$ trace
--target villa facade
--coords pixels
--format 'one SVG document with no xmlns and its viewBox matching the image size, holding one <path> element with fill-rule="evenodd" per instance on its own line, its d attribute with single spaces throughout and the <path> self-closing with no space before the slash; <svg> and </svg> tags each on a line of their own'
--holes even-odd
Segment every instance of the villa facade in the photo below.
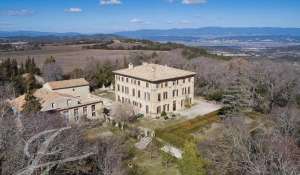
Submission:
<svg viewBox="0 0 300 175">
<path fill-rule="evenodd" d="M 114 71 L 115 77 L 115 97 L 117 102 L 129 104 L 133 106 L 137 113 L 143 114 L 147 116 L 159 116 L 163 111 L 167 113 L 171 113 L 183 109 L 189 105 L 193 104 L 194 100 L 194 79 L 195 73 L 166 66 L 155 64 L 142 63 L 144 64 L 135 67 L 131 64 L 129 64 L 129 68 L 125 69 Z"/>
</svg>

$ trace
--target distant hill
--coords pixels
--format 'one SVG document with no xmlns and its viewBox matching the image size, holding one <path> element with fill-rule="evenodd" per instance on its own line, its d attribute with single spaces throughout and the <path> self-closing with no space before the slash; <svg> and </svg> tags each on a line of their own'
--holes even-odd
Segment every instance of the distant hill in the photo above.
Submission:
<svg viewBox="0 0 300 175">
<path fill-rule="evenodd" d="M 38 42 L 61 42 L 76 41 L 87 40 L 91 41 L 104 40 L 108 40 L 121 38 L 123 38 L 112 34 L 89 34 L 91 35 L 85 34 L 71 32 L 65 33 L 46 32 L 32 31 L 0 31 L 0 41 L 17 41 Z"/>
<path fill-rule="evenodd" d="M 222 27 L 207 27 L 203 28 L 193 28 L 179 29 L 157 30 L 144 30 L 130 31 L 118 32 L 114 34 L 118 35 L 131 38 L 146 39 L 162 40 L 164 39 L 169 40 L 167 39 L 175 40 L 173 39 L 192 38 L 210 38 L 221 37 L 244 36 L 300 36 L 300 28 L 258 28 L 254 27 L 248 28 L 241 28 L 235 27 L 237 28 L 229 27 L 228 28 Z"/>
<path fill-rule="evenodd" d="M 73 32 L 64 33 L 48 32 L 31 31 L 0 31 L 0 37 L 21 37 L 19 36 L 33 37 L 50 36 L 50 35 L 53 36 L 78 36 L 82 34 Z"/>
</svg>

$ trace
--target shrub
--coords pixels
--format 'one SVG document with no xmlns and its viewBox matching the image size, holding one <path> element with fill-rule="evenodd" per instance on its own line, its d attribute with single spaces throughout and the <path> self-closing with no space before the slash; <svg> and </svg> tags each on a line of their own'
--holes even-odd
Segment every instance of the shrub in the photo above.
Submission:
<svg viewBox="0 0 300 175">
<path fill-rule="evenodd" d="M 167 114 L 164 110 L 161 114 L 161 117 L 166 117 L 167 115 Z"/>
<path fill-rule="evenodd" d="M 207 100 L 220 101 L 222 100 L 224 93 L 224 92 L 220 90 L 215 90 L 217 91 L 214 91 L 208 94 L 207 96 Z"/>
<path fill-rule="evenodd" d="M 296 102 L 299 107 L 300 107 L 300 94 L 297 94 L 295 98 L 296 98 Z"/>
</svg>

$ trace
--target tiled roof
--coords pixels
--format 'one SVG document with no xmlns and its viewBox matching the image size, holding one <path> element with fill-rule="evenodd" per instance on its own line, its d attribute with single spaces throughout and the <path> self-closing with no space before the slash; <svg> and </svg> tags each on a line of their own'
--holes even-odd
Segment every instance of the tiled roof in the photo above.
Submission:
<svg viewBox="0 0 300 175">
<path fill-rule="evenodd" d="M 51 87 L 52 90 L 59 89 L 75 87 L 83 86 L 87 86 L 90 84 L 83 78 L 79 79 L 75 79 L 59 81 L 48 82 L 47 84 Z"/>
<path fill-rule="evenodd" d="M 49 91 L 45 89 L 41 88 L 36 90 L 33 95 L 39 100 L 40 100 L 41 105 L 42 104 L 46 103 L 44 102 L 55 100 L 62 97 L 74 98 L 76 98 L 70 95 L 54 92 Z M 18 97 L 11 101 L 10 100 L 11 105 L 15 107 L 18 111 L 22 111 L 23 109 L 23 107 L 26 101 L 25 100 L 25 95 L 22 95 Z"/>
<path fill-rule="evenodd" d="M 136 78 L 153 82 L 165 80 L 174 79 L 182 77 L 186 77 L 195 75 L 195 73 L 190 71 L 187 71 L 166 66 L 155 64 L 151 64 L 145 63 L 142 65 L 134 67 L 130 67 L 126 69 L 124 69 L 118 70 L 113 72 L 116 74 L 123 75 Z"/>
</svg>

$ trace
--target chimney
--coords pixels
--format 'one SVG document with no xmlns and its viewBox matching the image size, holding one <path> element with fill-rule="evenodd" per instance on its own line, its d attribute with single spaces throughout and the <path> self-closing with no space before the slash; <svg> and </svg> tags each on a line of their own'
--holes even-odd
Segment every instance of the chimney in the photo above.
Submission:
<svg viewBox="0 0 300 175">
<path fill-rule="evenodd" d="M 129 69 L 133 69 L 134 67 L 132 63 L 129 63 L 128 67 Z"/>
<path fill-rule="evenodd" d="M 153 65 L 151 68 L 152 73 L 153 72 L 155 71 L 155 67 Z"/>
</svg>

